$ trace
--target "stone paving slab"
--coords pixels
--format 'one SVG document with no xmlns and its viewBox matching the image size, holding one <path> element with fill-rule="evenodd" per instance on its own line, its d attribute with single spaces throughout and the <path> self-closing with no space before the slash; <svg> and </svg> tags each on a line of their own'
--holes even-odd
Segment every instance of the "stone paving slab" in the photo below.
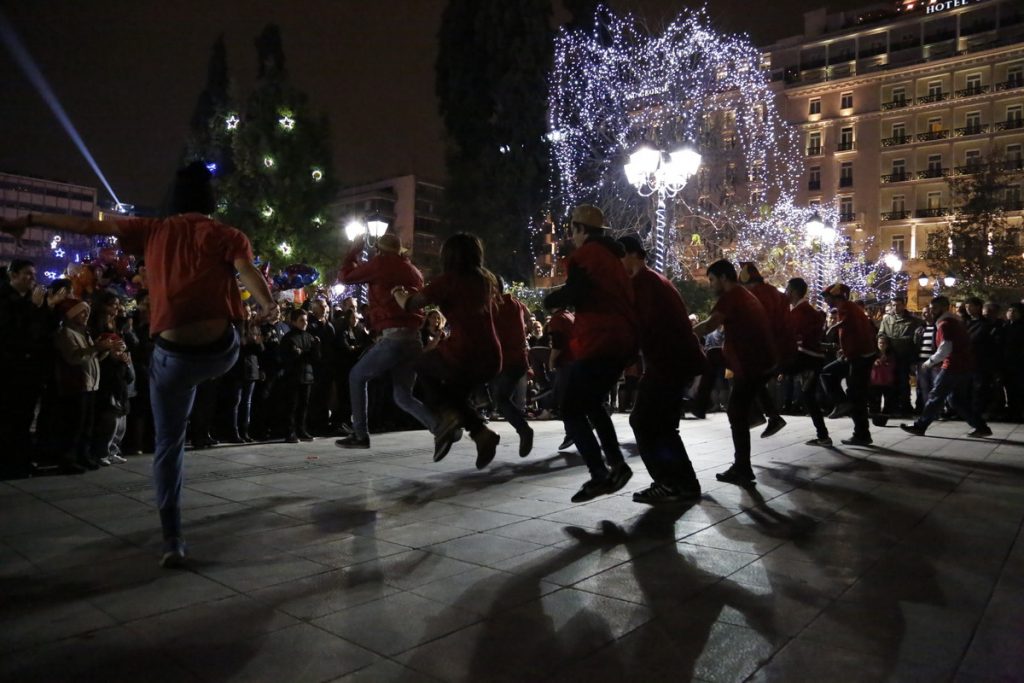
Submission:
<svg viewBox="0 0 1024 683">
<path fill-rule="evenodd" d="M 302 445 L 269 444 L 221 447 L 188 455 L 184 515 L 193 563 L 188 571 L 163 571 L 156 564 L 159 536 L 146 455 L 85 475 L 0 482 L 0 680 L 38 681 L 546 681 L 1024 681 L 1024 426 L 995 424 L 993 439 L 970 440 L 961 422 L 937 423 L 925 438 L 910 437 L 894 427 L 875 430 L 876 447 L 823 449 L 804 445 L 814 432 L 807 419 L 795 418 L 774 438 L 753 440 L 758 487 L 747 490 L 719 483 L 713 476 L 731 461 L 730 433 L 723 414 L 706 420 L 684 420 L 682 432 L 705 492 L 699 503 L 654 509 L 633 503 L 630 495 L 651 483 L 638 457 L 629 458 L 636 475 L 623 492 L 580 505 L 568 500 L 587 475 L 578 454 L 555 450 L 563 435 L 559 422 L 535 422 L 535 451 L 520 460 L 514 431 L 497 422 L 502 443 L 493 466 L 479 473 L 469 442 L 459 443 L 442 463 L 431 462 L 432 444 L 423 432 L 374 435 L 371 451 L 340 451 L 329 438 Z M 627 454 L 636 454 L 625 415 L 613 417 Z M 851 425 L 831 422 L 837 443 Z"/>
</svg>

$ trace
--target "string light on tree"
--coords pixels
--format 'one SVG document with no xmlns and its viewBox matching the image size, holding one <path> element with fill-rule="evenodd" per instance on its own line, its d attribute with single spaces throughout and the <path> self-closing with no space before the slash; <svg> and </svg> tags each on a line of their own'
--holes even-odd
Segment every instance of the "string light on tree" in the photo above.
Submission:
<svg viewBox="0 0 1024 683">
<path fill-rule="evenodd" d="M 292 131 L 295 127 L 295 121 L 292 117 L 287 114 L 283 114 L 278 120 L 278 123 L 281 128 L 286 131 Z"/>
<path fill-rule="evenodd" d="M 265 167 L 269 169 L 275 167 L 275 161 L 273 157 L 269 156 L 265 156 L 263 159 L 263 163 Z"/>
<path fill-rule="evenodd" d="M 274 214 L 274 209 L 268 205 L 265 205 L 261 211 L 261 216 L 265 219 L 270 219 Z"/>
<path fill-rule="evenodd" d="M 321 169 L 317 168 L 312 171 L 311 174 L 313 181 L 318 182 L 322 181 L 324 175 Z"/>
<path fill-rule="evenodd" d="M 64 258 L 66 254 L 65 250 L 62 248 L 58 248 L 54 250 L 54 255 L 58 258 Z"/>
<path fill-rule="evenodd" d="M 292 246 L 286 242 L 282 242 L 278 245 L 278 249 L 281 254 L 285 256 L 290 256 L 292 252 Z"/>
<path fill-rule="evenodd" d="M 226 127 L 228 131 L 233 131 L 237 129 L 240 123 L 240 118 L 235 114 L 230 114 L 225 121 Z"/>
</svg>

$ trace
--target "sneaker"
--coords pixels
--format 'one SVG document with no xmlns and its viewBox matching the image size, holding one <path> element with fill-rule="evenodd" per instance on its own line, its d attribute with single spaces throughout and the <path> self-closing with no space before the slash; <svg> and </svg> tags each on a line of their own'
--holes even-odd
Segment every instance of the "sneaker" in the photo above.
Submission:
<svg viewBox="0 0 1024 683">
<path fill-rule="evenodd" d="M 988 426 L 976 429 L 968 433 L 968 436 L 976 438 L 983 438 L 987 437 L 992 436 L 993 432 Z"/>
<path fill-rule="evenodd" d="M 623 463 L 611 468 L 609 476 L 609 493 L 613 493 L 619 491 L 626 485 L 633 475 L 631 468 L 627 464 Z"/>
<path fill-rule="evenodd" d="M 566 450 L 574 445 L 574 441 L 571 436 L 566 435 L 561 443 L 558 448 L 559 451 Z"/>
<path fill-rule="evenodd" d="M 472 440 L 475 442 L 477 450 L 476 469 L 482 470 L 493 461 L 500 438 L 498 434 L 487 428 L 484 428 L 476 434 L 472 436 Z"/>
<path fill-rule="evenodd" d="M 723 482 L 730 483 L 742 486 L 753 484 L 755 480 L 755 476 L 753 472 L 750 468 L 741 468 L 734 464 L 724 472 L 716 474 L 716 479 Z"/>
<path fill-rule="evenodd" d="M 126 458 L 120 455 L 115 454 L 108 457 L 110 462 L 114 464 L 124 464 L 128 462 Z"/>
<path fill-rule="evenodd" d="M 314 441 L 316 438 L 307 432 L 301 432 L 297 434 L 300 441 L 309 442 Z"/>
<path fill-rule="evenodd" d="M 585 502 L 610 492 L 609 487 L 609 481 L 607 478 L 600 480 L 591 479 L 584 483 L 577 493 L 572 496 L 571 501 L 575 503 Z"/>
<path fill-rule="evenodd" d="M 831 438 L 827 436 L 823 437 L 818 437 L 807 441 L 806 445 L 812 446 L 829 447 L 833 446 L 833 442 Z"/>
<path fill-rule="evenodd" d="M 873 439 L 869 436 L 857 436 L 855 435 L 848 439 L 841 439 L 841 444 L 849 446 L 859 446 L 864 447 L 873 445 Z"/>
<path fill-rule="evenodd" d="M 335 445 L 340 448 L 349 449 L 370 449 L 370 440 L 368 436 L 362 438 L 354 434 L 335 441 Z"/>
<path fill-rule="evenodd" d="M 112 464 L 109 456 L 105 457 L 101 457 L 98 461 L 100 465 L 106 467 L 106 466 L 110 466 Z"/>
<path fill-rule="evenodd" d="M 520 442 L 519 447 L 519 457 L 526 457 L 533 449 L 534 432 L 531 427 L 526 427 L 526 429 L 521 433 L 519 435 Z"/>
<path fill-rule="evenodd" d="M 655 482 L 648 488 L 633 494 L 633 501 L 653 505 L 664 503 L 676 503 L 701 497 L 701 491 L 699 485 L 694 488 L 681 488 L 673 487 Z"/>
<path fill-rule="evenodd" d="M 160 562 L 161 567 L 170 569 L 177 568 L 185 568 L 187 559 L 186 546 L 184 541 L 180 536 L 164 540 L 163 550 Z"/>
<path fill-rule="evenodd" d="M 761 434 L 761 438 L 767 438 L 772 436 L 777 433 L 787 425 L 786 421 L 780 417 L 778 418 L 773 418 L 769 420 L 766 429 Z"/>
<path fill-rule="evenodd" d="M 901 424 L 900 429 L 907 433 L 917 436 L 925 436 L 926 429 L 915 424 Z"/>
<path fill-rule="evenodd" d="M 852 411 L 852 405 L 847 402 L 843 402 L 837 405 L 836 405 L 832 412 L 828 415 L 828 419 L 837 419 L 849 416 Z"/>
</svg>

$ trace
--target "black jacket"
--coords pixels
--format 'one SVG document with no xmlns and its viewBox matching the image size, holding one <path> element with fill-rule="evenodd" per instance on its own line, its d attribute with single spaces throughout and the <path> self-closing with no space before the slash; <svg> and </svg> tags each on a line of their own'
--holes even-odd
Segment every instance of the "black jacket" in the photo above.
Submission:
<svg viewBox="0 0 1024 683">
<path fill-rule="evenodd" d="M 45 362 L 52 347 L 52 336 L 56 329 L 56 317 L 45 304 L 37 307 L 33 304 L 29 295 L 20 295 L 8 282 L 0 282 L 0 367 L 16 372 L 23 369 L 35 373 L 38 365 Z"/>
<path fill-rule="evenodd" d="M 314 380 L 313 364 L 319 360 L 320 356 L 319 342 L 310 333 L 293 328 L 285 334 L 281 341 L 279 351 L 283 379 L 287 382 L 298 384 L 313 384 Z"/>
</svg>

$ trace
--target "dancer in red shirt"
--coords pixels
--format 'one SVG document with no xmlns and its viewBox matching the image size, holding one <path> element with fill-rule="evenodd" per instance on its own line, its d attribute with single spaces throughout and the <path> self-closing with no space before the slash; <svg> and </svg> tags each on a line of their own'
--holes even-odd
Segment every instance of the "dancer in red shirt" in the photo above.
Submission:
<svg viewBox="0 0 1024 683">
<path fill-rule="evenodd" d="M 429 404 L 440 416 L 436 434 L 434 460 L 439 461 L 447 455 L 458 429 L 465 427 L 477 446 L 477 469 L 483 469 L 494 459 L 500 436 L 487 428 L 471 403 L 471 395 L 477 387 L 488 382 L 498 374 L 502 365 L 501 349 L 494 326 L 492 301 L 496 293 L 495 276 L 484 268 L 483 244 L 474 236 L 460 232 L 446 240 L 440 253 L 444 271 L 419 292 L 413 292 L 403 287 L 396 287 L 392 295 L 403 310 L 414 310 L 430 304 L 437 305 L 449 322 L 451 334 L 417 360 L 416 367 Z"/>
<path fill-rule="evenodd" d="M 677 502 L 700 497 L 701 489 L 679 433 L 679 423 L 686 388 L 705 370 L 706 360 L 697 338 L 693 333 L 686 304 L 673 284 L 647 266 L 645 251 L 638 237 L 626 236 L 619 240 L 626 252 L 623 263 L 632 280 L 638 321 L 639 341 L 644 370 L 630 419 L 639 452 L 653 480 L 649 488 L 633 494 L 633 501 L 652 504 Z"/>
<path fill-rule="evenodd" d="M 507 292 L 502 278 L 497 276 L 498 289 L 501 293 L 494 301 L 494 321 L 502 352 L 502 370 L 491 382 L 492 397 L 499 412 L 516 431 L 520 439 L 519 456 L 526 457 L 532 449 L 534 433 L 526 420 L 524 408 L 529 362 L 526 334 L 526 321 L 529 317 L 529 312 L 524 304 Z"/>
<path fill-rule="evenodd" d="M 824 353 L 821 348 L 825 325 L 826 315 L 812 306 L 807 299 L 808 285 L 802 278 L 789 279 L 786 292 L 792 307 L 789 313 L 789 326 L 795 340 L 797 352 L 793 361 L 789 368 L 800 380 L 801 400 L 816 430 L 816 437 L 808 441 L 807 445 L 826 446 L 833 445 L 817 399 L 817 394 L 824 358 Z"/>
<path fill-rule="evenodd" d="M 771 330 L 771 341 L 778 363 L 770 372 L 770 376 L 777 375 L 792 362 L 795 351 L 795 345 L 789 326 L 789 301 L 785 294 L 765 282 L 755 264 L 751 262 L 741 262 L 737 280 L 758 299 L 767 314 Z M 777 433 L 786 425 L 766 384 L 758 393 L 758 402 L 768 419 L 768 423 L 760 438 L 767 438 Z"/>
<path fill-rule="evenodd" d="M 863 309 L 849 300 L 850 289 L 846 284 L 836 283 L 824 291 L 822 295 L 829 306 L 835 309 L 835 324 L 829 329 L 838 329 L 840 350 L 838 359 L 824 367 L 822 374 L 822 381 L 837 406 L 829 418 L 851 416 L 854 424 L 853 437 L 841 441 L 844 445 L 859 446 L 869 446 L 873 443 L 868 420 L 868 392 L 871 370 L 877 351 L 877 332 Z M 845 377 L 848 390 L 844 396 L 841 383 Z"/>
<path fill-rule="evenodd" d="M 544 303 L 547 309 L 575 307 L 575 322 L 570 346 L 575 360 L 571 366 L 561 409 L 568 436 L 572 438 L 590 473 L 591 477 L 572 498 L 572 502 L 580 502 L 623 489 L 633 472 L 625 462 L 613 424 L 603 405 L 603 400 L 616 385 L 627 363 L 637 353 L 636 322 L 631 283 L 620 259 L 624 254 L 622 247 L 607 234 L 602 211 L 595 206 L 581 205 L 574 208 L 571 219 L 572 238 L 577 248 L 568 259 L 568 277 L 565 285 L 549 294 Z"/>
<path fill-rule="evenodd" d="M 718 300 L 709 318 L 696 326 L 693 331 L 700 337 L 724 325 L 725 337 L 723 353 L 727 366 L 734 374 L 727 410 L 735 451 L 733 465 L 724 472 L 715 475 L 718 480 L 739 485 L 750 485 L 756 480 L 751 465 L 750 412 L 758 393 L 769 377 L 770 371 L 777 363 L 773 346 L 764 342 L 772 338 L 768 315 L 756 297 L 738 284 L 736 268 L 729 261 L 721 260 L 712 264 L 707 270 L 708 281 Z"/>
<path fill-rule="evenodd" d="M 573 361 L 573 355 L 570 346 L 575 321 L 573 313 L 562 308 L 554 307 L 551 311 L 547 326 L 547 333 L 550 339 L 550 351 L 548 363 L 548 370 L 554 376 L 551 383 L 555 407 L 560 409 L 569 375 L 569 368 Z M 574 443 L 566 428 L 564 437 L 558 448 L 560 451 L 570 448 Z"/>
</svg>

